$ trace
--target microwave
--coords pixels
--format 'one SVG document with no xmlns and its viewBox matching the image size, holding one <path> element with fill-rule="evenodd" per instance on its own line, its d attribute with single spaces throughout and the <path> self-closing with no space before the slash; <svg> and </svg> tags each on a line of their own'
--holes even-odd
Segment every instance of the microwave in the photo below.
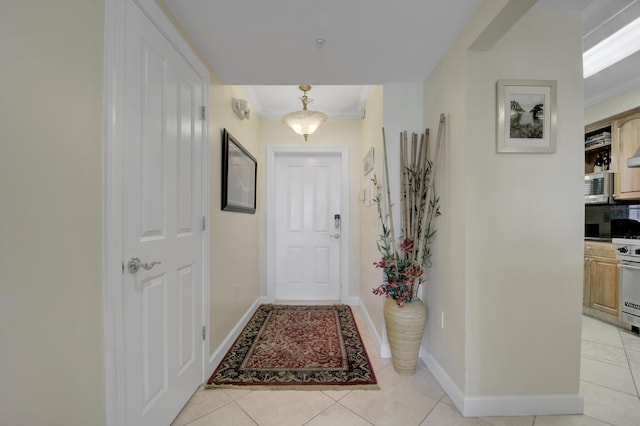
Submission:
<svg viewBox="0 0 640 426">
<path fill-rule="evenodd" d="M 585 174 L 584 181 L 584 188 L 585 204 L 605 204 L 613 202 L 613 173 L 609 172 L 599 172 L 595 173 Z"/>
</svg>

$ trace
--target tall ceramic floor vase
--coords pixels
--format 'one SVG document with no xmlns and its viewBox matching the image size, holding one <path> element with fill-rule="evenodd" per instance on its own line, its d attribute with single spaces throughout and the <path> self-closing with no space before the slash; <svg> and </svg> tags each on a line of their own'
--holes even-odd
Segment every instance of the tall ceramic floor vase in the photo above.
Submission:
<svg viewBox="0 0 640 426">
<path fill-rule="evenodd" d="M 415 374 L 419 352 L 426 320 L 426 309 L 424 303 L 419 299 L 406 303 L 401 308 L 397 305 L 396 301 L 391 298 L 387 298 L 384 305 L 384 315 L 388 339 L 389 340 L 392 357 L 392 361 L 394 369 L 398 374 L 409 375 Z"/>
</svg>

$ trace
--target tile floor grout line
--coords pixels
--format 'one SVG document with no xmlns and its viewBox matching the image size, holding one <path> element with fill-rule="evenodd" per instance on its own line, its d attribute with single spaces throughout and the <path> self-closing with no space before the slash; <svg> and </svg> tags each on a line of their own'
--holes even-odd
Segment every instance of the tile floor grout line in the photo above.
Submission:
<svg viewBox="0 0 640 426">
<path fill-rule="evenodd" d="M 335 405 L 336 403 L 337 405 L 337 401 L 334 400 L 327 395 L 324 396 L 326 396 L 331 399 L 332 399 L 333 403 L 323 410 L 322 410 L 315 415 L 313 416 L 307 421 L 300 426 L 303 426 L 308 425 L 308 424 Z M 322 391 L 320 392 L 324 394 Z"/>
<path fill-rule="evenodd" d="M 617 346 L 599 341 L 585 339 L 581 339 L 581 342 L 584 343 L 591 343 L 593 344 L 605 346 L 617 349 L 624 349 L 624 345 L 622 346 Z M 622 339 L 621 337 L 621 341 L 622 343 Z"/>
<path fill-rule="evenodd" d="M 321 391 L 323 394 L 330 398 L 335 402 L 338 402 L 344 398 L 352 392 L 354 390 L 346 390 L 347 392 L 339 398 L 337 399 L 332 398 L 330 395 L 326 394 L 326 392 L 325 391 Z"/>
<path fill-rule="evenodd" d="M 215 412 L 224 407 L 225 407 L 230 404 L 236 402 L 232 399 L 231 398 L 228 402 L 215 409 L 204 414 L 196 418 L 195 418 L 184 425 L 185 426 L 189 426 L 203 418 L 210 415 Z M 200 391 L 200 390 L 201 389 L 197 390 Z"/>
<path fill-rule="evenodd" d="M 590 356 L 582 354 L 581 353 L 581 358 L 587 359 L 593 361 L 599 362 L 611 366 L 621 368 L 626 370 L 627 366 L 622 366 L 621 364 L 612 362 L 597 358 L 594 356 Z M 625 360 L 627 360 L 628 365 L 628 361 L 626 353 L 625 352 Z"/>
<path fill-rule="evenodd" d="M 611 423 L 608 421 L 600 419 L 590 415 L 583 414 L 584 417 L 588 417 L 597 421 L 603 423 L 607 425 L 614 426 L 618 426 L 613 423 Z"/>
<path fill-rule="evenodd" d="M 588 417 L 594 419 L 599 422 L 603 423 L 607 425 L 614 426 L 620 426 L 603 419 L 590 415 L 587 415 L 583 414 L 583 416 Z"/>
<path fill-rule="evenodd" d="M 579 378 L 581 379 L 579 380 L 589 384 L 613 391 L 626 395 L 631 396 L 638 398 L 638 395 L 632 394 L 631 394 L 627 392 L 597 383 L 587 380 L 583 378 Z"/>
<path fill-rule="evenodd" d="M 247 415 L 250 420 L 257 426 L 260 426 L 260 423 L 255 419 L 239 404 L 238 404 L 236 400 L 233 400 L 233 401 L 240 410 Z"/>
<path fill-rule="evenodd" d="M 444 398 L 444 394 L 436 403 L 421 420 L 417 423 L 418 426 L 425 422 L 429 416 L 440 403 L 444 404 L 448 406 L 449 405 L 441 401 Z"/>
<path fill-rule="evenodd" d="M 590 415 L 584 414 L 578 414 L 576 415 L 555 415 L 558 416 L 578 416 L 587 417 L 604 424 L 612 426 L 616 426 L 616 425 L 604 420 L 599 419 Z M 549 416 L 541 415 L 535 415 L 534 417 L 534 421 L 532 425 L 533 426 L 535 426 L 538 419 L 538 417 L 547 417 Z"/>
<path fill-rule="evenodd" d="M 622 338 L 620 338 L 622 346 L 617 346 L 602 342 L 603 341 L 598 341 L 586 339 L 585 340 L 583 337 L 582 342 L 587 342 L 597 344 L 614 348 L 623 349 L 625 349 L 624 344 L 622 340 Z"/>
<path fill-rule="evenodd" d="M 622 332 L 619 326 L 618 328 L 618 332 L 620 336 L 620 338 L 623 344 L 624 348 L 625 357 L 627 361 L 627 366 L 628 366 L 632 381 L 636 390 L 636 395 L 639 399 L 640 401 L 640 389 L 637 382 L 635 377 L 634 376 L 632 367 L 631 369 L 631 364 L 627 350 L 628 350 L 624 344 L 624 340 L 622 336 Z"/>
<path fill-rule="evenodd" d="M 335 403 L 337 404 L 344 408 L 355 415 L 360 418 L 367 423 L 373 426 L 376 424 L 372 423 L 362 416 L 348 407 L 338 402 Z"/>
</svg>

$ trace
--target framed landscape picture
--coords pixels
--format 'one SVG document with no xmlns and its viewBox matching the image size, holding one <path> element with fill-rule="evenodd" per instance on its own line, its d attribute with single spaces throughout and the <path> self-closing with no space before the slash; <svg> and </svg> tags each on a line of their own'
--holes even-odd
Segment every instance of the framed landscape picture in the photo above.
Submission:
<svg viewBox="0 0 640 426">
<path fill-rule="evenodd" d="M 223 131 L 222 150 L 222 186 L 221 191 L 222 197 L 222 210 L 229 211 L 255 214 L 256 208 L 256 195 L 257 161 L 226 129 Z"/>
<path fill-rule="evenodd" d="M 497 85 L 497 153 L 556 153 L 556 129 L 557 113 L 556 109 L 557 97 L 557 82 L 553 80 L 498 80 Z"/>
<path fill-rule="evenodd" d="M 363 159 L 363 168 L 365 177 L 367 175 L 373 170 L 374 166 L 374 149 L 375 148 L 371 147 Z"/>
</svg>

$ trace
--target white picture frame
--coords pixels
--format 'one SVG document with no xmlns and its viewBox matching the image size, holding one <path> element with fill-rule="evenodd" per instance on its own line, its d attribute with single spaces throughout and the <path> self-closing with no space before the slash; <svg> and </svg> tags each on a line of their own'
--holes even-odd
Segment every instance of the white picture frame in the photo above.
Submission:
<svg viewBox="0 0 640 426">
<path fill-rule="evenodd" d="M 363 166 L 364 176 L 366 176 L 373 170 L 374 166 L 374 149 L 375 148 L 371 147 L 363 159 Z"/>
<path fill-rule="evenodd" d="M 497 134 L 496 149 L 498 153 L 556 153 L 557 97 L 557 80 L 497 80 Z"/>
</svg>

